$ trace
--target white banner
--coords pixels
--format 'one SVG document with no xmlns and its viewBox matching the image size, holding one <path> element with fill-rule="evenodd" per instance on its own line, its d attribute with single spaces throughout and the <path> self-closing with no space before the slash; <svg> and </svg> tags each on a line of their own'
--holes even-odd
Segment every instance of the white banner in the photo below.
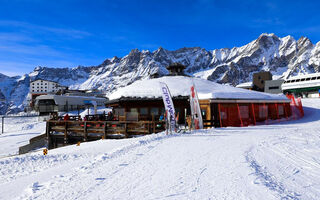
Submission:
<svg viewBox="0 0 320 200">
<path fill-rule="evenodd" d="M 163 100 L 165 107 L 166 112 L 167 114 L 167 118 L 169 123 L 170 131 L 174 131 L 176 130 L 175 111 L 174 105 L 173 103 L 169 89 L 165 83 L 161 82 L 160 83 L 160 84 Z"/>
<path fill-rule="evenodd" d="M 201 111 L 198 97 L 194 84 L 191 87 L 190 101 L 191 111 L 192 120 L 195 129 L 203 129 L 203 123 Z"/>
</svg>

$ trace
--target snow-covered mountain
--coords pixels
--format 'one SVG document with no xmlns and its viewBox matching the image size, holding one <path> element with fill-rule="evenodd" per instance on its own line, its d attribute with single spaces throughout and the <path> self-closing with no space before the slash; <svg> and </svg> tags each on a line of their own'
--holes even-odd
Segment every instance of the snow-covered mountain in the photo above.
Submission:
<svg viewBox="0 0 320 200">
<path fill-rule="evenodd" d="M 280 38 L 273 34 L 261 34 L 259 38 L 241 47 L 227 48 L 212 50 L 208 50 L 199 47 L 187 48 L 183 48 L 172 51 L 167 50 L 161 47 L 153 52 L 146 50 L 140 51 L 137 49 L 132 50 L 129 54 L 121 58 L 115 57 L 106 60 L 101 64 L 97 66 L 85 67 L 81 66 L 74 68 L 58 68 L 36 67 L 34 71 L 21 77 L 10 77 L 0 74 L 0 114 L 8 112 L 13 112 L 23 109 L 23 104 L 29 90 L 29 81 L 41 78 L 58 82 L 62 85 L 68 86 L 73 89 L 97 89 L 105 91 L 108 94 L 120 87 L 133 83 L 137 80 L 149 78 L 152 74 L 157 73 L 161 76 L 167 74 L 166 66 L 173 62 L 178 62 L 187 66 L 186 73 L 198 77 L 221 83 L 227 83 L 234 85 L 252 80 L 252 74 L 264 70 L 271 71 L 275 78 L 287 78 L 293 75 L 300 74 L 319 72 L 320 68 L 320 42 L 314 45 L 308 38 L 302 37 L 297 41 L 291 36 Z"/>
</svg>

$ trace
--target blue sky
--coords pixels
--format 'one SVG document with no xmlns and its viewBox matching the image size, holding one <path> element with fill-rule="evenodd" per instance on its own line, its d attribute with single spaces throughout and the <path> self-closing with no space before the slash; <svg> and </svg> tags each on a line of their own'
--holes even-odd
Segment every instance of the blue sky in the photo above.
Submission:
<svg viewBox="0 0 320 200">
<path fill-rule="evenodd" d="M 184 47 L 191 47 L 198 46 L 210 50 L 218 48 L 241 46 L 255 39 L 262 33 L 274 33 L 280 37 L 291 35 L 297 39 L 302 36 L 310 38 L 313 43 L 320 41 L 320 15 L 318 11 L 320 7 L 320 1 L 270 1 L 204 0 L 183 1 L 175 0 L 168 1 L 164 0 L 127 1 L 71 0 L 58 1 L 32 0 L 28 1 L 20 0 L 0 0 L 0 73 L 12 76 L 31 72 L 37 66 L 60 67 L 75 67 L 79 65 L 87 66 L 98 65 L 106 59 L 115 56 L 121 57 L 129 53 L 134 48 L 153 51 L 161 46 L 166 49 L 173 50 Z"/>
</svg>

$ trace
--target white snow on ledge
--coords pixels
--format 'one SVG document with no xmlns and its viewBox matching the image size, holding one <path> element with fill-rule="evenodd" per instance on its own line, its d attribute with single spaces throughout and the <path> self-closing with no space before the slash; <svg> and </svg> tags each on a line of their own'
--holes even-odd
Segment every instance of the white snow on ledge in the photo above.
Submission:
<svg viewBox="0 0 320 200">
<path fill-rule="evenodd" d="M 251 82 L 245 82 L 243 83 L 239 84 L 235 87 L 239 88 L 242 88 L 253 87 L 253 83 Z"/>
<path fill-rule="evenodd" d="M 123 97 L 150 98 L 157 97 L 161 97 L 161 93 L 160 89 L 159 82 L 163 82 L 167 84 L 173 97 L 178 96 L 190 96 L 190 88 L 193 82 L 194 82 L 196 89 L 198 93 L 199 99 L 242 99 L 265 100 L 287 100 L 284 94 L 277 95 L 254 91 L 247 90 L 230 86 L 219 84 L 214 82 L 199 78 L 188 77 L 182 76 L 166 76 L 160 78 L 144 80 L 140 80 L 126 87 L 120 88 L 109 96 L 107 97 L 111 100 L 117 99 Z"/>
</svg>

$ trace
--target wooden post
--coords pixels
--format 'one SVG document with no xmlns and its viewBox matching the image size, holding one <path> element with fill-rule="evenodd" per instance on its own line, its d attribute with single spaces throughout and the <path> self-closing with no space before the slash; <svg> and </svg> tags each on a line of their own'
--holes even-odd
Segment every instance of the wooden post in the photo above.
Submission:
<svg viewBox="0 0 320 200">
<path fill-rule="evenodd" d="M 254 125 L 256 125 L 256 121 L 255 114 L 254 107 L 253 103 L 251 103 L 252 111 L 254 121 Z"/>
<path fill-rule="evenodd" d="M 50 124 L 48 120 L 46 123 L 46 133 L 48 145 L 48 149 L 51 149 L 51 145 L 50 132 Z"/>
<path fill-rule="evenodd" d="M 67 138 L 67 129 L 68 125 L 67 127 L 67 121 L 65 121 L 65 125 L 64 138 L 64 144 L 67 144 L 68 143 Z"/>
<path fill-rule="evenodd" d="M 104 139 L 106 139 L 106 122 L 104 122 L 104 130 L 103 128 L 104 132 Z"/>
<path fill-rule="evenodd" d="M 153 128 L 152 126 L 153 129 L 153 133 L 155 133 L 155 118 L 153 113 L 152 116 L 152 124 Z"/>
<path fill-rule="evenodd" d="M 85 120 L 84 125 L 84 139 L 82 140 L 87 141 L 87 123 Z"/>
<path fill-rule="evenodd" d="M 125 138 L 128 138 L 127 127 L 127 122 L 125 122 L 124 127 L 125 131 L 124 129 L 125 133 L 124 131 L 125 135 Z"/>
</svg>

